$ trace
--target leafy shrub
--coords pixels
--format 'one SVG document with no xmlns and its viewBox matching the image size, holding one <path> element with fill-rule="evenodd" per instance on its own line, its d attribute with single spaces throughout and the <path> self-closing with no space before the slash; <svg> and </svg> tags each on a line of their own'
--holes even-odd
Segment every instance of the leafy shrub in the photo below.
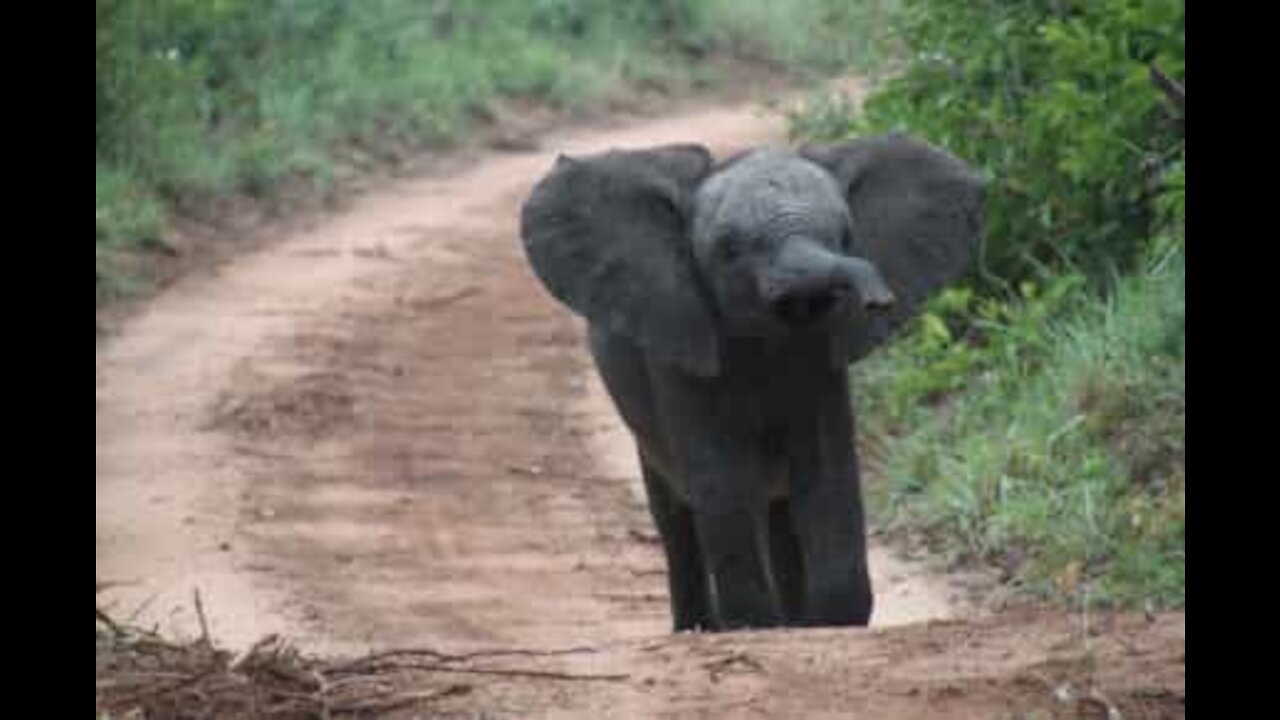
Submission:
<svg viewBox="0 0 1280 720">
<path fill-rule="evenodd" d="M 918 134 L 985 168 L 993 182 L 989 192 L 983 282 L 1014 285 L 1054 267 L 1076 266 L 1092 280 L 1106 279 L 1114 269 L 1132 269 L 1155 234 L 1158 197 L 1177 179 L 1168 176 L 1182 159 L 1182 129 L 1148 75 L 1153 64 L 1177 79 L 1183 75 L 1185 52 L 1185 12 L 1182 0 L 1099 0 L 1088 2 L 1048 0 L 1014 3 L 957 3 L 946 0 L 902 0 L 895 27 L 906 52 L 903 69 L 867 100 L 861 117 L 827 101 L 802 114 L 794 126 L 808 138 L 835 139 L 854 134 L 898 130 Z"/>
</svg>

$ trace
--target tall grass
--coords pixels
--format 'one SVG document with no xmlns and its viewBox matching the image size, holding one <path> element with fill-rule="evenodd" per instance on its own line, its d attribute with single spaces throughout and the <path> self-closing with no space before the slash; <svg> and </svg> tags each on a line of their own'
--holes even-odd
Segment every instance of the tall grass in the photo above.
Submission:
<svg viewBox="0 0 1280 720">
<path fill-rule="evenodd" d="M 948 312 L 985 314 L 975 307 L 943 302 L 915 332 L 854 368 L 854 382 L 866 444 L 875 448 L 882 481 L 871 490 L 882 523 L 922 531 L 956 554 L 1001 564 L 1028 592 L 1047 597 L 1073 597 L 1087 589 L 1101 603 L 1179 605 L 1185 602 L 1185 264 L 1181 250 L 1174 249 L 1150 268 L 1122 280 L 1110 297 L 1066 291 L 1084 285 L 1077 275 L 1063 275 L 1054 288 L 1000 306 L 972 325 L 971 336 L 941 340 L 926 329 Z"/>
</svg>

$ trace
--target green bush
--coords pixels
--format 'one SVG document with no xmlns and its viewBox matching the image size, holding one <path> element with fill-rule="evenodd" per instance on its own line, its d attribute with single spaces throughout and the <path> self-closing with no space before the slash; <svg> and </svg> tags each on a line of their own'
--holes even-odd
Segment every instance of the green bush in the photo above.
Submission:
<svg viewBox="0 0 1280 720">
<path fill-rule="evenodd" d="M 1046 268 L 1078 267 L 1092 280 L 1106 279 L 1115 270 L 1131 269 L 1157 231 L 1154 219 L 1159 195 L 1170 187 L 1165 174 L 1179 162 L 1183 151 L 1181 126 L 1148 76 L 1152 63 L 1177 79 L 1183 75 L 1185 52 L 1185 13 L 1183 0 L 1118 0 L 955 3 L 948 0 L 903 0 L 894 25 L 905 50 L 902 69 L 867 101 L 861 117 L 830 101 L 813 106 L 794 123 L 797 131 L 810 138 L 827 139 L 896 129 L 922 136 L 985 168 L 991 178 L 982 281 L 1002 285 L 1040 276 Z"/>
<path fill-rule="evenodd" d="M 107 297 L 134 292 L 139 286 L 124 277 L 113 257 L 123 247 L 157 245 L 163 233 L 165 213 L 163 205 L 150 189 L 139 183 L 131 176 L 99 163 L 96 175 L 96 233 L 97 251 L 96 264 L 97 286 L 100 297 Z"/>
</svg>

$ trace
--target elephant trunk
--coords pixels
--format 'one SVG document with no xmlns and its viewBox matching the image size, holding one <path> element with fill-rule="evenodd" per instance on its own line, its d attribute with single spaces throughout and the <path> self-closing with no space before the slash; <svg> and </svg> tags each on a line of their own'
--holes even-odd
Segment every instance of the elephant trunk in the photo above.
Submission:
<svg viewBox="0 0 1280 720">
<path fill-rule="evenodd" d="M 888 307 L 895 300 L 887 284 L 875 266 L 865 260 L 836 253 L 814 240 L 803 237 L 793 237 L 784 243 L 770 267 L 758 277 L 758 286 L 762 297 L 785 316 L 795 315 L 798 309 L 806 318 L 829 307 L 837 293 L 850 293 L 867 309 Z"/>
</svg>

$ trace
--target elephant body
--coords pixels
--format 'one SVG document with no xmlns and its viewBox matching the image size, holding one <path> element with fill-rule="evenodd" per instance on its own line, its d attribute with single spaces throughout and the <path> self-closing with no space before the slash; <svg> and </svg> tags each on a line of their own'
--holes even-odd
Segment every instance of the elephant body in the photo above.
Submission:
<svg viewBox="0 0 1280 720">
<path fill-rule="evenodd" d="M 673 621 L 676 630 L 801 625 L 867 625 L 872 599 L 847 365 L 883 342 L 928 296 L 965 272 L 978 238 L 983 183 L 962 162 L 922 143 L 890 135 L 833 147 L 751 151 L 716 166 L 701 146 L 681 145 L 560 159 L 524 204 L 521 234 L 533 269 L 554 296 L 588 321 L 591 354 L 613 402 L 635 439 L 651 510 L 666 552 Z"/>
<path fill-rule="evenodd" d="M 829 366 L 826 334 L 814 331 L 783 348 L 763 347 L 759 340 L 737 340 L 728 355 L 733 358 L 715 379 L 700 377 L 652 360 L 629 338 L 594 329 L 589 332 L 592 356 L 617 409 L 636 440 L 650 506 L 666 552 L 675 629 L 792 624 L 866 624 L 871 612 L 870 582 L 862 549 L 864 543 L 851 411 L 845 373 Z M 824 580 L 844 582 L 830 608 L 805 610 L 802 597 L 822 597 L 823 588 L 805 589 L 806 576 L 817 582 L 825 578 L 803 572 L 804 559 L 840 568 Z M 793 519 L 802 507 L 820 508 L 825 502 L 850 509 L 847 514 L 803 511 L 809 519 L 796 526 Z M 716 587 L 708 584 L 708 565 L 739 570 L 726 572 Z M 711 610 L 718 605 L 727 624 Z"/>
</svg>

